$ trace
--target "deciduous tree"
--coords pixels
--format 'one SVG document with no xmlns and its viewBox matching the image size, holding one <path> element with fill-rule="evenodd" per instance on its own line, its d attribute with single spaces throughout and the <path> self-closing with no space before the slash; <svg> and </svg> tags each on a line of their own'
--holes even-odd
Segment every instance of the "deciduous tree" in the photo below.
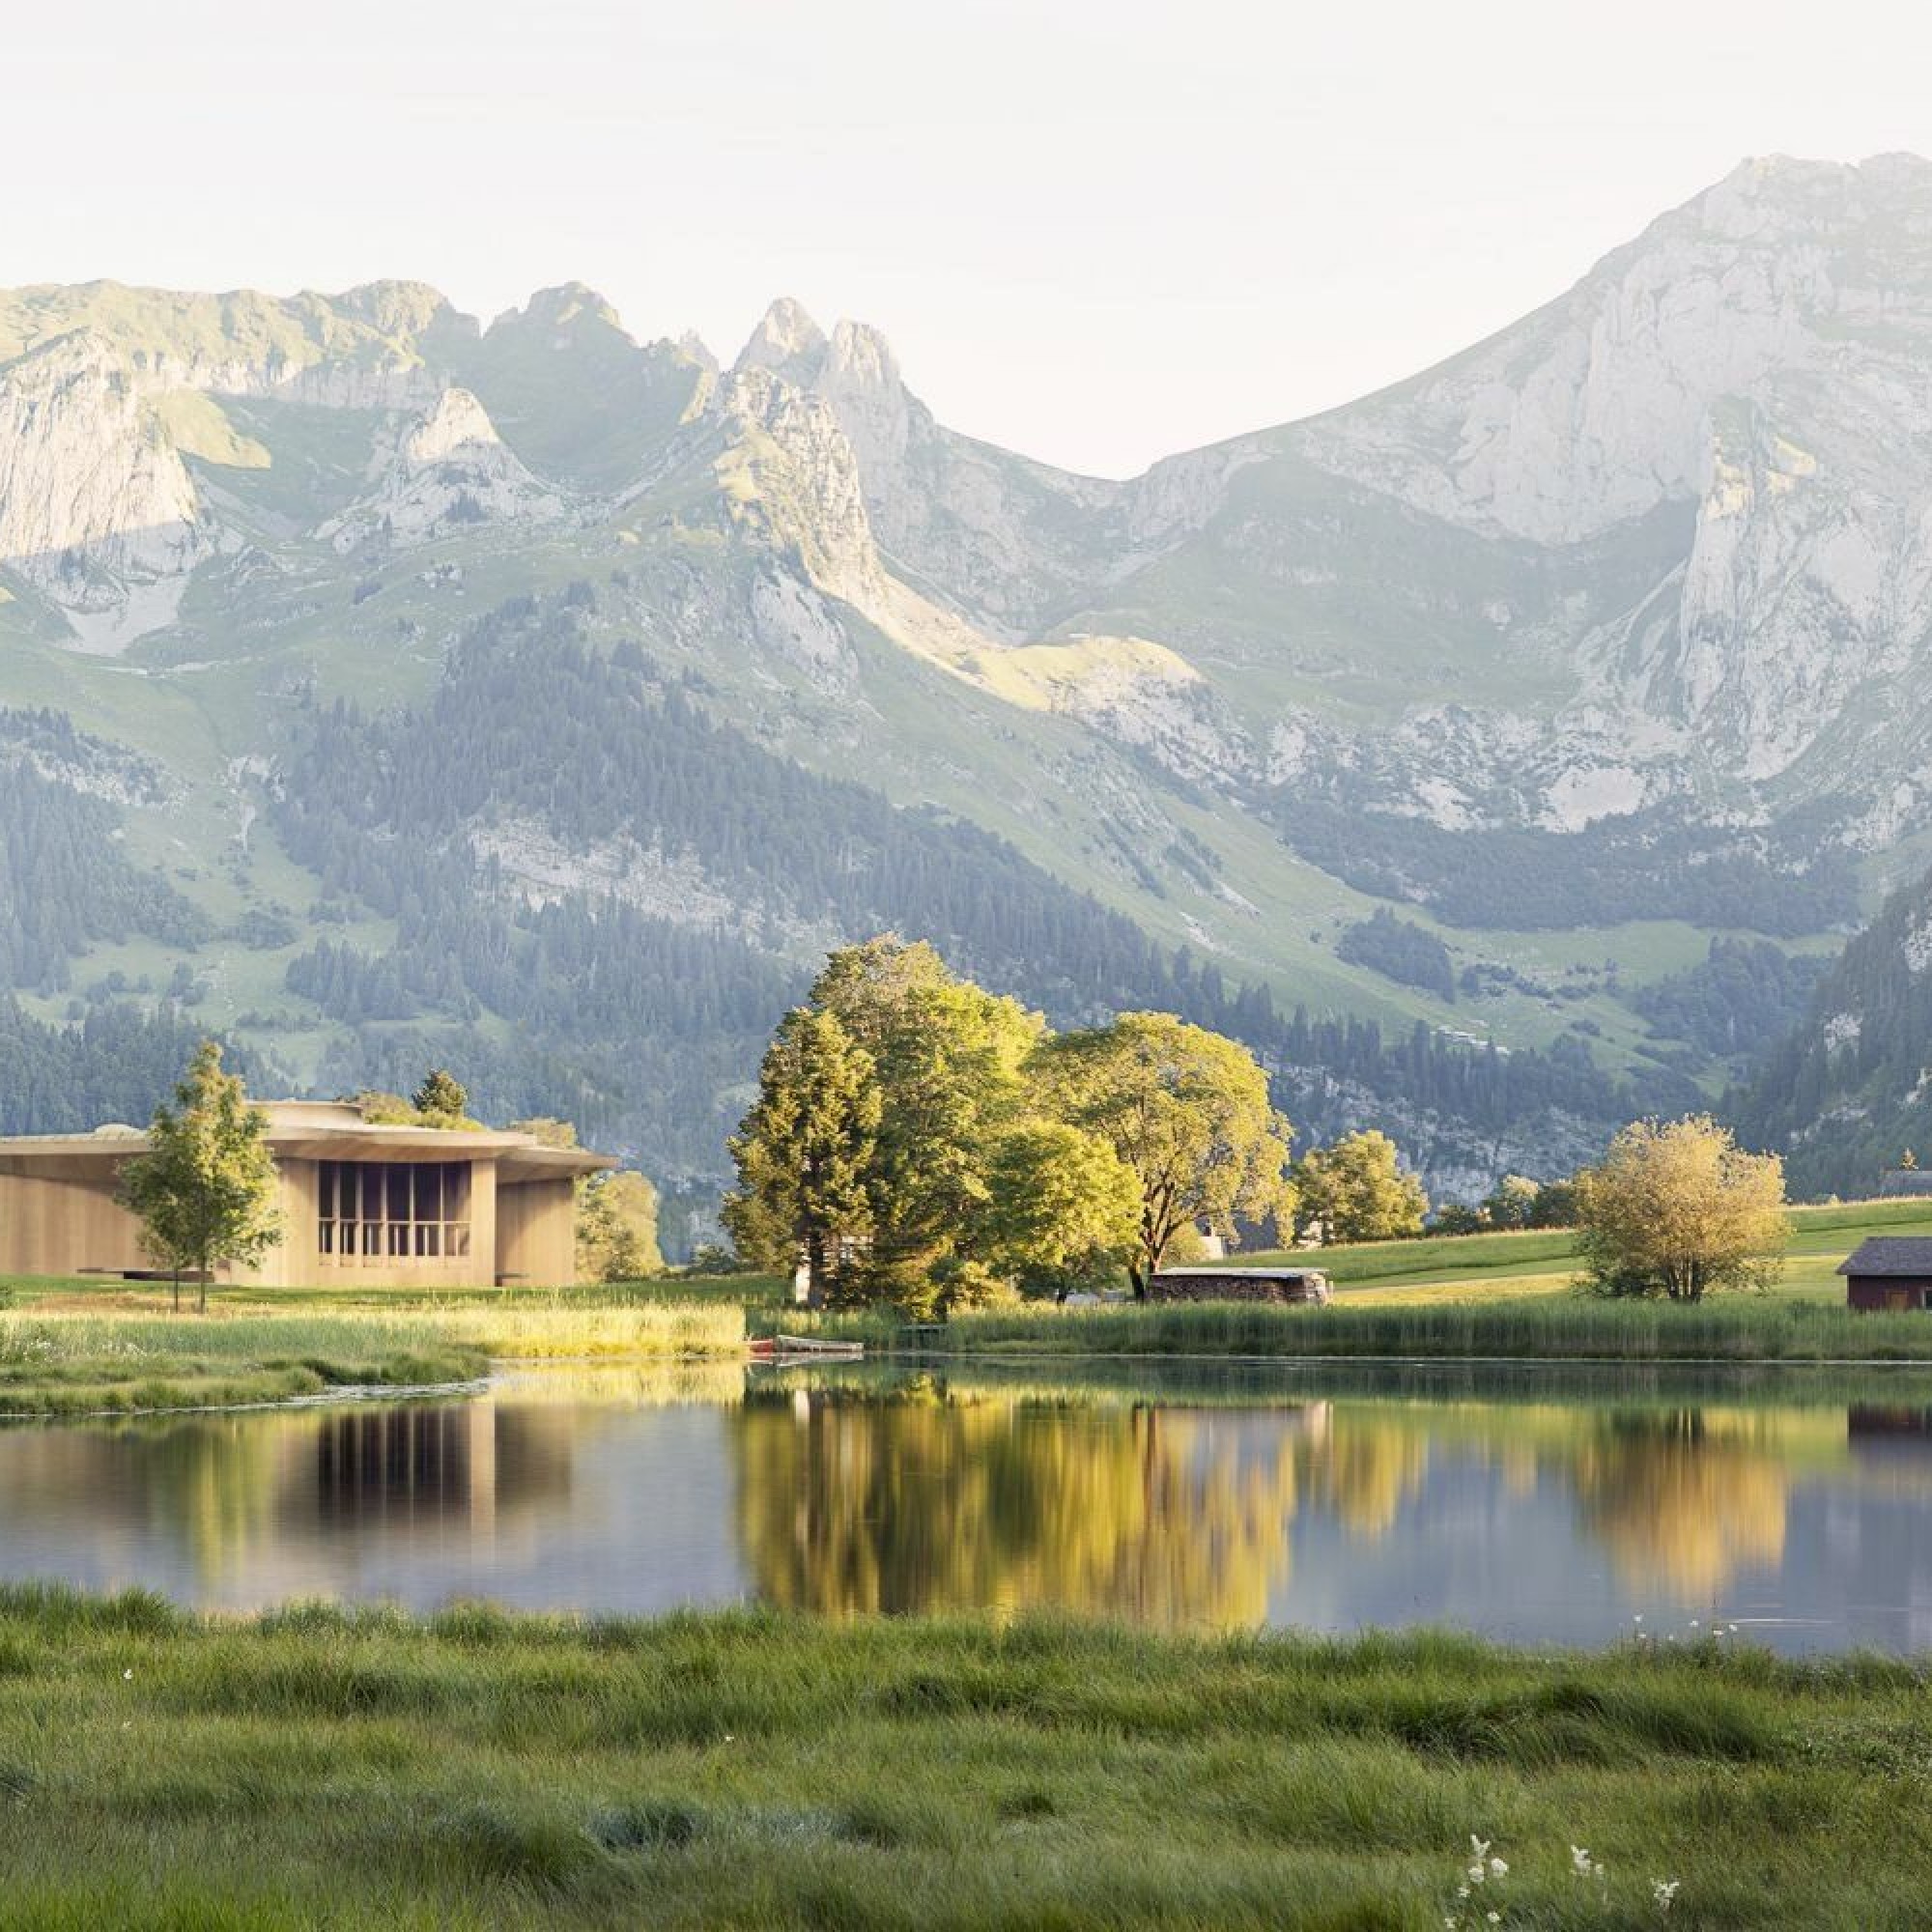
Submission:
<svg viewBox="0 0 1932 1932">
<path fill-rule="evenodd" d="M 183 1273 L 200 1277 L 199 1308 L 207 1309 L 207 1279 L 217 1264 L 254 1263 L 280 1239 L 276 1166 L 267 1141 L 268 1116 L 248 1103 L 242 1078 L 222 1072 L 220 1046 L 205 1038 L 174 1094 L 174 1104 L 157 1106 L 149 1131 L 147 1151 L 128 1163 L 121 1178 L 120 1198 L 140 1219 L 142 1243 L 149 1254 L 174 1273 L 177 1309 Z"/>
<path fill-rule="evenodd" d="M 1325 1239 L 1346 1242 L 1381 1240 L 1421 1235 L 1430 1201 L 1419 1179 L 1402 1170 L 1396 1144 L 1380 1131 L 1371 1129 L 1344 1136 L 1326 1148 L 1312 1151 L 1295 1169 L 1303 1213 L 1321 1219 Z"/>
<path fill-rule="evenodd" d="M 1690 1303 L 1719 1289 L 1767 1286 L 1774 1279 L 1789 1237 L 1782 1161 L 1776 1156 L 1739 1150 L 1730 1131 L 1704 1115 L 1670 1122 L 1639 1121 L 1622 1129 L 1602 1163 L 1577 1177 L 1582 1250 L 1597 1288 L 1614 1294 L 1658 1295 Z"/>
<path fill-rule="evenodd" d="M 599 1282 L 634 1281 L 663 1272 L 663 1260 L 658 1241 L 658 1195 L 650 1179 L 636 1170 L 622 1169 L 589 1176 L 582 1183 L 578 1197 L 576 1241 L 578 1274 L 582 1279 Z"/>
<path fill-rule="evenodd" d="M 1102 1140 L 1134 1175 L 1140 1193 L 1140 1228 L 1128 1274 L 1137 1297 L 1142 1298 L 1179 1231 L 1199 1220 L 1232 1242 L 1237 1219 L 1285 1221 L 1293 1212 L 1294 1192 L 1287 1174 L 1293 1129 L 1270 1102 L 1265 1073 L 1245 1046 L 1162 1012 L 1130 1012 L 1100 1028 L 1066 1034 L 1042 1042 L 1033 1065 L 1060 1118 Z"/>
<path fill-rule="evenodd" d="M 985 1266 L 993 1276 L 1013 1281 L 1025 1292 L 1064 1293 L 1070 1289 L 1098 1283 L 1132 1259 L 1138 1239 L 1142 1197 L 1137 1176 L 1102 1139 L 1060 1121 L 1040 1120 L 1026 1122 L 1004 1136 L 995 1149 L 988 1178 L 989 1197 L 983 1224 Z"/>
</svg>

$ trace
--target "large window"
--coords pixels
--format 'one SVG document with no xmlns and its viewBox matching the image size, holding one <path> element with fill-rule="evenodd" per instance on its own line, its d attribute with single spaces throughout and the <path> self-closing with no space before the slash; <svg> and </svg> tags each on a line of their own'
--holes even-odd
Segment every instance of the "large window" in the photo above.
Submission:
<svg viewBox="0 0 1932 1932">
<path fill-rule="evenodd" d="M 318 1243 L 321 1255 L 371 1264 L 386 1261 L 460 1259 L 470 1253 L 471 1171 L 469 1162 L 384 1163 L 321 1161 Z"/>
</svg>

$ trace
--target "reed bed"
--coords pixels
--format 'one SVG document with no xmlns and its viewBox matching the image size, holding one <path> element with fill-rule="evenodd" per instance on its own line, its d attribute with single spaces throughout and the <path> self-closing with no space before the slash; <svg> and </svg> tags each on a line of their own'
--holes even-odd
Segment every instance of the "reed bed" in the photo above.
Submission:
<svg viewBox="0 0 1932 1932">
<path fill-rule="evenodd" d="M 1176 1355 L 1757 1362 L 1932 1362 L 1932 1319 L 1922 1314 L 1869 1314 L 1777 1296 L 1743 1295 L 1691 1305 L 1559 1295 L 1510 1300 L 1292 1307 L 1248 1303 L 1142 1304 L 962 1312 L 944 1324 L 917 1329 L 881 1312 L 829 1313 L 810 1320 L 811 1333 L 938 1354 L 1039 1353 L 1111 1355 Z"/>
<path fill-rule="evenodd" d="M 546 1302 L 505 1302 L 490 1306 L 466 1305 L 430 1311 L 437 1332 L 450 1340 L 481 1347 L 493 1357 L 521 1359 L 610 1356 L 742 1354 L 747 1335 L 743 1305 L 715 1299 L 640 1300 L 615 1305 L 595 1305 L 562 1297 Z"/>
</svg>

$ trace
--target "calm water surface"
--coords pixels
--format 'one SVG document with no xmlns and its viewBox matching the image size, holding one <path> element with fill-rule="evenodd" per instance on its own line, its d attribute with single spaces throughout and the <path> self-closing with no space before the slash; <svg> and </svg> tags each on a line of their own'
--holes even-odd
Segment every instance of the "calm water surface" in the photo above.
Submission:
<svg viewBox="0 0 1932 1932">
<path fill-rule="evenodd" d="M 1932 1380 L 1919 1374 L 1834 1379 L 1804 1371 L 1713 1379 L 1664 1373 L 1280 1368 L 1195 1373 L 748 1371 L 735 1367 L 514 1374 L 484 1399 L 0 1430 L 0 1578 L 59 1577 L 96 1589 L 146 1584 L 185 1603 L 239 1609 L 314 1596 L 433 1606 L 458 1597 L 604 1612 L 762 1601 L 831 1613 L 1049 1605 L 1165 1626 L 1357 1628 L 1447 1623 L 1516 1640 L 1597 1643 L 1641 1625 L 1661 1637 L 1719 1619 L 1782 1650 L 1932 1647 Z"/>
</svg>

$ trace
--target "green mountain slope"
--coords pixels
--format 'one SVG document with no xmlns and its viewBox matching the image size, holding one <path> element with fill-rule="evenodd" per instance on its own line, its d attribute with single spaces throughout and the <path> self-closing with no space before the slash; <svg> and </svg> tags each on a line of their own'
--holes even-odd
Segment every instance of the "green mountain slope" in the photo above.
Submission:
<svg viewBox="0 0 1932 1932">
<path fill-rule="evenodd" d="M 1932 724 L 1904 704 L 1932 619 L 1913 508 L 1932 486 L 1916 409 L 1932 342 L 1932 168 L 1895 156 L 1856 170 L 1756 163 L 1660 221 L 1543 311 L 1440 368 L 1332 415 L 1179 456 L 1125 483 L 1076 477 L 952 432 L 920 404 L 877 332 L 776 304 L 728 369 L 696 345 L 636 341 L 593 292 L 569 284 L 483 327 L 416 283 L 284 298 L 88 287 L 0 292 L 0 698 L 7 945 L 0 971 L 27 1024 L 70 1026 L 126 1001 L 219 1026 L 306 1084 L 399 1077 L 426 1051 L 462 1054 L 497 1111 L 570 1111 L 696 1188 L 710 1181 L 758 1038 L 825 945 L 895 924 L 1065 1017 L 1145 1000 L 1247 1030 L 1310 1124 L 1388 1120 L 1449 1193 L 1576 1159 L 1630 1106 L 1716 1094 L 1932 827 Z"/>
</svg>

